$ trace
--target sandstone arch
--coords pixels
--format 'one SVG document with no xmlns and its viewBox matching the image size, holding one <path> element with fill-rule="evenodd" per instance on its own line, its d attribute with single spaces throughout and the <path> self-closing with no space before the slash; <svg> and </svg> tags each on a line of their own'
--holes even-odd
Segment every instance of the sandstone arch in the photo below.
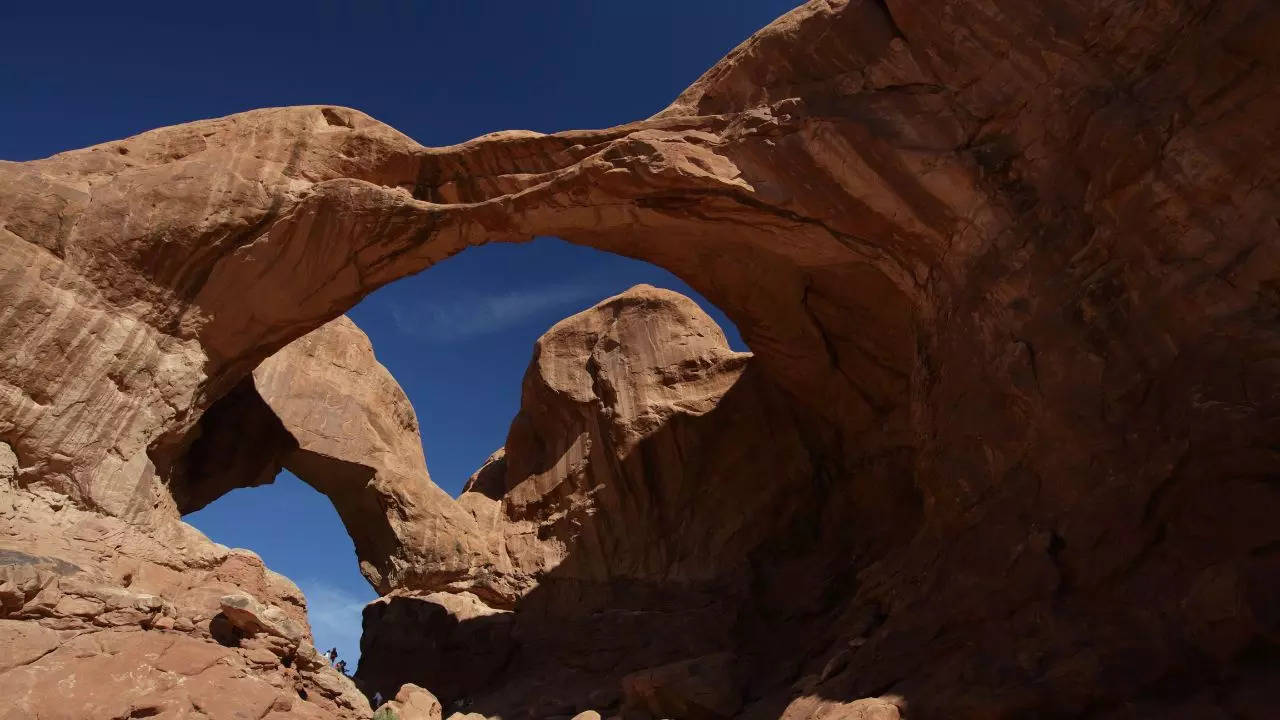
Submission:
<svg viewBox="0 0 1280 720">
<path fill-rule="evenodd" d="M 1109 3 L 884 3 L 812 1 L 752 37 L 655 118 L 603 131 L 496 134 L 450 148 L 428 149 L 350 109 L 322 107 L 260 111 L 171 128 L 31 163 L 0 165 L 0 218 L 3 228 L 0 437 L 15 448 L 19 486 L 60 491 L 85 507 L 140 522 L 177 513 L 165 484 L 202 414 L 275 350 L 339 314 L 373 288 L 474 244 L 548 234 L 650 260 L 677 273 L 736 320 L 763 373 L 824 430 L 811 435 L 847 478 L 872 476 L 917 487 L 925 507 L 920 526 L 861 568 L 850 617 L 873 611 L 884 623 L 816 695 L 846 699 L 893 689 L 913 698 L 923 713 L 1009 716 L 1041 709 L 1104 715 L 1132 697 L 1154 713 L 1164 704 L 1243 696 L 1260 687 L 1275 650 L 1275 488 L 1279 367 L 1276 354 L 1277 220 L 1277 10 L 1256 0 L 1141 8 Z"/>
<path fill-rule="evenodd" d="M 344 315 L 296 340 L 267 359 L 205 413 L 195 431 L 195 440 L 168 479 L 179 513 L 194 512 L 232 489 L 269 483 L 285 468 L 331 500 L 351 538 L 364 575 L 381 594 L 405 583 L 405 574 L 428 561 L 420 557 L 427 543 L 440 547 L 456 545 L 468 548 L 467 564 L 478 564 L 474 521 L 454 507 L 450 497 L 431 482 L 424 458 L 415 411 L 399 385 L 376 360 L 369 339 Z"/>
</svg>

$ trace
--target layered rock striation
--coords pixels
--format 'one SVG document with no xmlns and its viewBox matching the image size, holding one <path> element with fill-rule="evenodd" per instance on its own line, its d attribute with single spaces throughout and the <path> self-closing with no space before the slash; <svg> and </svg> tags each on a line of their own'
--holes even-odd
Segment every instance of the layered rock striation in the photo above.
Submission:
<svg viewBox="0 0 1280 720">
<path fill-rule="evenodd" d="M 600 131 L 495 133 L 451 148 L 426 148 L 355 110 L 322 106 L 263 110 L 169 128 L 28 163 L 0 163 L 0 438 L 7 453 L 3 550 L 88 568 L 107 587 L 128 590 L 122 578 L 86 563 L 106 540 L 67 534 L 56 552 L 35 551 L 43 516 L 63 512 L 154 539 L 177 533 L 180 513 L 288 463 L 333 497 L 358 543 L 364 572 L 390 599 L 444 593 L 450 618 L 473 613 L 539 634 L 596 602 L 599 617 L 642 623 L 652 607 L 683 609 L 706 587 L 710 619 L 669 626 L 689 648 L 657 647 L 650 672 L 628 682 L 627 709 L 693 707 L 650 681 L 716 667 L 715 699 L 737 686 L 744 715 L 803 717 L 906 712 L 915 717 L 1263 715 L 1274 706 L 1280 437 L 1280 201 L 1278 9 L 1261 0 L 1149 5 L 1011 0 L 909 3 L 812 0 L 754 35 L 654 118 Z M 430 486 L 412 443 L 326 437 L 326 415 L 308 416 L 297 373 L 255 367 L 381 286 L 476 244 L 543 234 L 645 259 L 672 270 L 732 316 L 754 353 L 749 362 L 727 356 L 687 392 L 708 400 L 738 371 L 719 399 L 670 412 L 660 384 L 608 364 L 637 350 L 591 348 L 589 368 L 539 373 L 501 457 L 478 473 L 471 498 L 455 504 Z M 654 481 L 648 501 L 620 502 L 631 482 L 695 474 L 667 466 L 691 432 L 741 466 L 742 491 L 708 508 L 695 488 Z M 575 704 L 586 674 L 641 663 L 643 627 L 588 636 L 570 622 L 560 641 L 514 634 L 522 647 L 612 647 L 625 664 L 593 660 L 565 686 L 572 699 L 512 684 L 494 704 L 547 697 L 545 715 Z M 3 597 L 33 658 L 80 612 L 150 613 L 148 602 L 72 593 L 63 611 L 28 611 L 30 580 Z M 236 459 L 232 476 L 201 462 L 230 417 L 275 434 L 283 444 Z M 721 441 L 685 427 L 709 424 L 738 394 L 766 405 L 768 424 Z M 409 428 L 374 382 L 372 427 Z M 781 503 L 762 525 L 733 518 L 759 512 L 750 488 Z M 598 500 L 626 529 L 575 512 Z M 494 528 L 523 523 L 531 532 L 525 549 Z M 316 345 L 291 363 L 339 356 Z M 631 594 L 613 577 L 638 578 Z"/>
<path fill-rule="evenodd" d="M 139 525 L 77 507 L 60 494 L 18 492 L 9 484 L 0 495 L 0 693 L 0 718 L 200 718 L 239 718 L 249 715 L 276 720 L 369 716 L 369 704 L 351 681 L 328 666 L 312 645 L 303 595 L 291 581 L 269 570 L 255 554 L 214 544 L 184 522 Z"/>
</svg>

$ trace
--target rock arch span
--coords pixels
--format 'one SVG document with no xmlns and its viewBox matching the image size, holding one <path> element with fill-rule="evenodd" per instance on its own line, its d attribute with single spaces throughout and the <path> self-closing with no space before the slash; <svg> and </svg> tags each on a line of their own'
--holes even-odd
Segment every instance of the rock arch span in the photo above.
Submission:
<svg viewBox="0 0 1280 720">
<path fill-rule="evenodd" d="M 287 469 L 330 499 L 354 542 L 362 573 L 383 594 L 402 584 L 420 540 L 414 530 L 429 525 L 447 526 L 452 500 L 429 480 L 414 409 L 400 387 L 375 358 L 369 339 L 344 315 L 294 341 L 267 359 L 206 412 L 196 429 L 196 438 L 168 481 L 179 511 L 184 514 L 200 509 L 232 489 L 272 482 L 281 469 Z M 467 525 L 443 530 L 452 542 L 464 543 L 474 533 Z M 444 538 L 432 538 L 443 547 Z"/>
<path fill-rule="evenodd" d="M 753 36 L 655 118 L 601 131 L 499 133 L 449 148 L 427 148 L 355 111 L 329 107 L 266 110 L 180 126 L 30 163 L 0 165 L 3 233 L 0 436 L 15 452 L 15 487 L 65 494 L 78 507 L 143 524 L 178 515 L 169 487 L 203 415 L 277 349 L 337 316 L 370 290 L 474 244 L 547 234 L 649 260 L 673 271 L 727 312 L 757 355 L 753 363 L 803 421 L 811 452 L 830 463 L 828 494 L 857 506 L 865 488 L 912 486 L 922 499 L 919 523 L 863 557 L 836 633 L 859 641 L 792 711 L 815 714 L 822 702 L 896 691 L 926 715 L 1010 716 L 1042 709 L 1103 715 L 1130 701 L 1154 713 L 1171 704 L 1249 705 L 1274 654 L 1275 557 L 1277 370 L 1277 98 L 1276 9 L 1255 0 L 1158 7 L 1003 0 L 986 6 L 812 1 Z M 868 525 L 866 543 L 889 536 Z"/>
</svg>

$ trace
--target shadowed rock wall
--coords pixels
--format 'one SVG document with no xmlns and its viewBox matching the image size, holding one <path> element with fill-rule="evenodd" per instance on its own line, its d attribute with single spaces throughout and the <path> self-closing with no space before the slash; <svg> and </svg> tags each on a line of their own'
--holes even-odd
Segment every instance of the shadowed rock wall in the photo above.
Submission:
<svg viewBox="0 0 1280 720">
<path fill-rule="evenodd" d="M 888 482 L 892 457 L 855 475 L 821 452 L 833 433 L 811 414 L 799 413 L 784 394 L 756 369 L 751 354 L 731 351 L 719 327 L 689 299 L 667 290 L 638 286 L 558 323 L 537 341 L 507 442 L 471 479 L 457 503 L 472 513 L 496 550 L 490 566 L 470 582 L 424 588 L 402 587 L 366 608 L 359 679 L 388 696 L 404 682 L 428 687 L 448 706 L 458 703 L 487 715 L 550 717 L 586 709 L 648 711 L 661 716 L 711 716 L 789 691 L 807 656 L 823 653 L 832 641 L 830 631 L 855 587 L 854 572 L 919 527 L 920 499 L 909 484 Z M 673 700 L 669 683 L 656 692 L 666 700 L 645 705 L 623 691 L 641 677 L 668 677 L 657 668 L 712 656 L 735 678 L 730 687 L 717 688 L 715 708 Z M 514 600 L 493 597 L 496 586 L 519 591 Z M 909 457 L 895 458 L 904 472 Z"/>
</svg>

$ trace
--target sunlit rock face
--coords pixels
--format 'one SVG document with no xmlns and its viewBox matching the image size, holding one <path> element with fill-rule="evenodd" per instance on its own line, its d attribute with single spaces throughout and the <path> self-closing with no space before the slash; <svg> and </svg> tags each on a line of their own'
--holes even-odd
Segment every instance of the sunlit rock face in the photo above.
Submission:
<svg viewBox="0 0 1280 720">
<path fill-rule="evenodd" d="M 217 545 L 179 520 L 141 525 L 75 506 L 64 496 L 45 491 L 27 492 L 8 484 L 0 498 L 0 695 L 4 700 L 0 717 L 117 718 L 143 717 L 198 718 L 272 717 L 278 720 L 370 716 L 368 702 L 351 681 L 322 660 L 313 646 L 302 594 L 292 582 L 266 568 L 254 553 Z"/>
<path fill-rule="evenodd" d="M 426 148 L 357 111 L 331 107 L 275 108 L 182 125 L 28 163 L 0 163 L 0 438 L 5 444 L 2 550 L 73 564 L 106 548 L 137 558 L 141 552 L 95 532 L 64 532 L 48 553 L 37 528 L 60 513 L 162 539 L 177 533 L 180 512 L 228 487 L 262 481 L 262 457 L 243 457 L 243 482 L 221 485 L 187 474 L 221 422 L 240 416 L 283 445 L 270 462 L 306 464 L 351 518 L 372 523 L 361 566 L 385 594 L 419 598 L 443 591 L 513 619 L 513 662 L 528 671 L 487 686 L 491 703 L 549 716 L 582 706 L 723 713 L 736 687 L 744 716 L 1017 717 L 1036 715 L 1261 717 L 1274 706 L 1280 422 L 1280 244 L 1278 233 L 1280 9 L 1262 0 L 1153 6 L 1097 2 L 818 2 L 808 3 L 755 34 L 654 118 L 601 131 L 495 133 L 452 148 Z M 372 462 L 363 440 L 308 437 L 290 405 L 297 374 L 254 372 L 271 355 L 335 318 L 372 290 L 479 242 L 520 240 L 543 233 L 645 259 L 674 271 L 735 319 L 754 356 L 714 366 L 735 381 L 702 413 L 632 412 L 665 396 L 646 379 L 600 364 L 612 383 L 635 381 L 609 418 L 588 413 L 556 373 L 526 384 L 526 401 L 506 451 L 478 474 L 472 499 L 454 505 L 431 487 L 413 455 Z M 682 516 L 609 507 L 628 527 L 599 526 L 570 512 L 594 485 L 571 470 L 637 442 L 609 476 L 611 493 L 652 471 L 642 449 L 723 415 L 741 386 L 764 405 L 769 433 L 716 444 L 742 470 L 743 493 L 711 508 L 681 485 Z M 4 620 L 32 656 L 73 643 L 59 618 L 93 618 L 98 604 L 69 600 L 61 612 L 28 613 L 30 578 L 3 588 Z M 561 660 L 576 646 L 583 666 L 558 697 L 519 651 L 559 644 Z M 707 610 L 663 627 L 673 641 L 635 645 L 651 608 Z M 46 686 L 11 674 L 32 672 L 39 659 L 0 676 L 42 704 Z M 607 632 L 554 623 L 593 605 Z M 367 492 L 409 509 L 395 522 L 372 512 Z M 523 548 L 481 517 L 534 529 Z M 761 497 L 782 498 L 764 522 L 743 522 Z M 653 671 L 612 686 L 612 673 L 643 663 Z M 102 587 L 130 590 L 123 577 L 93 570 Z M 617 538 L 663 539 L 677 527 L 678 549 Z M 567 543 L 569 518 L 578 518 L 585 551 Z M 717 537 L 720 521 L 744 529 L 739 539 Z M 115 717 L 151 710 L 120 706 L 93 711 Z M 599 695 L 579 696 L 600 666 Z M 257 682 L 247 669 L 224 687 Z"/>
</svg>

